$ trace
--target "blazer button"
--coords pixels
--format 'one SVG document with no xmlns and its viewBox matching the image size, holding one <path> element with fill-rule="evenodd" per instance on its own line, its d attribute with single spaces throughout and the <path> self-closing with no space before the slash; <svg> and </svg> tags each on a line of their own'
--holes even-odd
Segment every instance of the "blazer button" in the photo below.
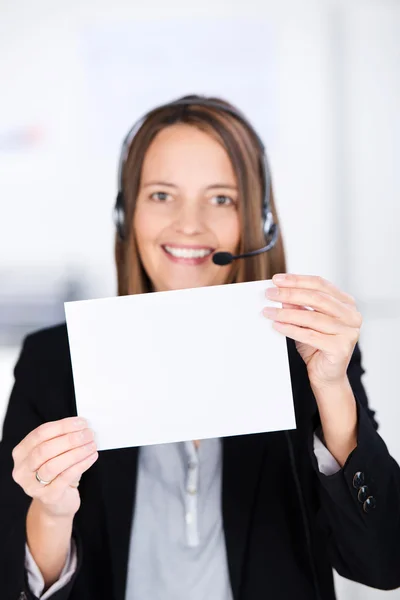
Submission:
<svg viewBox="0 0 400 600">
<path fill-rule="evenodd" d="M 363 506 L 364 511 L 367 513 L 371 512 L 376 506 L 376 501 L 374 497 L 370 495 L 364 503 Z"/>
<path fill-rule="evenodd" d="M 358 498 L 359 502 L 363 503 L 367 500 L 369 495 L 369 491 L 367 486 L 363 486 L 359 488 L 358 493 Z"/>
<path fill-rule="evenodd" d="M 353 478 L 353 487 L 356 489 L 358 489 L 364 485 L 364 479 L 365 481 L 364 473 L 362 472 L 356 472 Z"/>
</svg>

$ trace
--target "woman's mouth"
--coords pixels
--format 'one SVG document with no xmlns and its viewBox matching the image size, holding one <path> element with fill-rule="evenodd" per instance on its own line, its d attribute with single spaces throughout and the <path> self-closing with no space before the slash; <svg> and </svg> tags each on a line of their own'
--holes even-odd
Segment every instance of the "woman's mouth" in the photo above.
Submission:
<svg viewBox="0 0 400 600">
<path fill-rule="evenodd" d="M 213 250 L 212 248 L 200 246 L 182 246 L 165 244 L 161 246 L 167 257 L 173 262 L 188 265 L 197 265 L 202 264 L 207 261 Z"/>
</svg>

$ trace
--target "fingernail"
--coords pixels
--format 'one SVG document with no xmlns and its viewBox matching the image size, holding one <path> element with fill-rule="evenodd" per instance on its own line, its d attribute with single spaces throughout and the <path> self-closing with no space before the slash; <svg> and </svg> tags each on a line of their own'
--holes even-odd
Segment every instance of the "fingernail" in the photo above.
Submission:
<svg viewBox="0 0 400 600">
<path fill-rule="evenodd" d="M 288 278 L 287 274 L 277 274 L 273 276 L 273 281 L 278 283 L 286 281 Z"/>
<path fill-rule="evenodd" d="M 277 309 L 276 309 L 272 307 L 265 307 L 263 310 L 263 314 L 267 317 L 275 317 L 277 313 Z"/>
<path fill-rule="evenodd" d="M 275 298 L 279 296 L 280 291 L 278 288 L 272 287 L 274 288 L 268 288 L 266 291 L 266 296 L 270 298 Z"/>
<path fill-rule="evenodd" d="M 76 427 L 81 428 L 86 428 L 87 426 L 87 421 L 85 419 L 81 418 L 77 418 L 75 422 Z"/>
</svg>

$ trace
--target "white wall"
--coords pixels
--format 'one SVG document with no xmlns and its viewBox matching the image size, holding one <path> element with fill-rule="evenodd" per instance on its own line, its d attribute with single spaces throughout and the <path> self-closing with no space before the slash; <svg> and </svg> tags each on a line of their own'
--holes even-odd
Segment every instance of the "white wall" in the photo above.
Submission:
<svg viewBox="0 0 400 600">
<path fill-rule="evenodd" d="M 74 264 L 83 262 L 89 266 L 101 294 L 114 293 L 114 278 L 111 252 L 112 232 L 110 213 L 115 191 L 115 170 L 117 143 L 107 156 L 93 152 L 88 123 L 92 111 L 96 109 L 88 100 L 88 80 L 83 61 L 82 40 L 86 32 L 95 29 L 118 27 L 120 20 L 126 25 L 128 18 L 132 19 L 133 33 L 138 26 L 139 12 L 116 2 L 103 14 L 95 2 L 90 15 L 91 2 L 73 5 L 64 12 L 45 2 L 47 9 L 30 11 L 30 5 L 21 1 L 13 3 L 5 14 L 5 34 L 1 41 L 0 74 L 9 84 L 3 92 L 1 118 L 7 124 L 19 123 L 21 113 L 36 123 L 44 125 L 44 142 L 34 156 L 10 156 L 0 179 L 0 195 L 7 198 L 6 218 L 0 220 L 0 258 L 9 265 L 42 262 L 58 265 L 60 261 Z M 334 278 L 337 272 L 334 258 L 328 249 L 332 244 L 332 137 L 333 133 L 330 29 L 328 14 L 314 2 L 302 3 L 301 9 L 292 10 L 296 3 L 291 2 L 291 13 L 283 6 L 265 12 L 266 33 L 271 32 L 273 40 L 265 39 L 266 49 L 272 48 L 272 61 L 266 56 L 266 70 L 271 63 L 276 84 L 273 101 L 276 137 L 270 151 L 289 252 L 294 268 L 323 273 Z M 259 8 L 249 3 L 245 11 L 239 4 L 230 6 L 229 15 L 250 18 Z M 160 8 L 155 4 L 148 3 L 140 8 L 140 19 L 148 20 Z M 228 15 L 228 5 L 212 3 L 214 15 Z M 196 7 L 200 19 L 209 17 L 209 7 L 203 3 Z M 19 222 L 20 237 L 16 239 L 9 227 L 9 222 Z M 311 238 L 320 251 L 313 253 L 301 234 Z M 193 18 L 193 7 L 180 9 L 179 16 Z M 22 222 L 19 217 L 22 197 L 28 199 L 23 205 L 27 215 Z M 142 113 L 138 104 L 132 107 L 132 121 Z M 19 238 L 31 239 L 34 224 L 34 244 L 21 244 Z M 20 20 L 19 5 L 24 5 L 24 22 Z"/>
<path fill-rule="evenodd" d="M 249 113 L 267 137 L 278 204 L 282 220 L 291 271 L 318 273 L 338 283 L 357 297 L 365 319 L 362 337 L 367 386 L 372 406 L 377 410 L 381 431 L 394 456 L 400 461 L 400 445 L 397 432 L 399 412 L 395 386 L 396 360 L 396 333 L 400 334 L 400 288 L 397 265 L 400 254 L 398 230 L 400 173 L 400 77 L 399 73 L 400 35 L 400 6 L 397 1 L 373 0 L 347 2 L 314 0 L 238 1 L 205 0 L 198 4 L 152 0 L 144 3 L 90 0 L 71 2 L 63 10 L 57 2 L 0 1 L 0 80 L 7 83 L 0 96 L 0 130 L 25 122 L 42 125 L 44 138 L 34 153 L 0 154 L 0 267 L 40 266 L 55 270 L 75 265 L 87 270 L 95 296 L 113 295 L 115 283 L 112 259 L 112 228 L 110 213 L 114 197 L 117 143 L 104 153 L 94 151 L 91 113 L 96 107 L 88 91 L 88 75 L 82 53 L 83 32 L 127 26 L 137 31 L 138 22 L 148 23 L 160 18 L 220 19 L 221 29 L 227 17 L 259 21 L 263 18 L 271 38 L 266 41 L 265 69 L 272 72 L 259 74 L 275 82 L 270 105 L 274 115 L 272 131 L 264 129 L 263 114 L 254 98 L 248 98 Z M 338 594 L 340 599 L 400 598 L 400 591 L 385 593 L 337 579 Z M 11 370 L 18 348 L 0 352 L 0 415 L 3 410 L 12 381 Z M 132 102 L 132 121 L 143 112 L 140 100 Z"/>
</svg>

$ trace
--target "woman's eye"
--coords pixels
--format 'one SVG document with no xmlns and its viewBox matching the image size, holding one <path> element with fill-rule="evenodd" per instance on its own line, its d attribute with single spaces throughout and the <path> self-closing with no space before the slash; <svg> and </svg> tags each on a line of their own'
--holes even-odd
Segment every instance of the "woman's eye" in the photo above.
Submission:
<svg viewBox="0 0 400 600">
<path fill-rule="evenodd" d="M 221 195 L 216 195 L 218 196 L 214 196 L 211 200 L 212 204 L 219 206 L 229 206 L 234 204 L 234 201 L 229 196 Z"/>
<path fill-rule="evenodd" d="M 152 199 L 159 202 L 165 202 L 168 198 L 169 194 L 168 194 L 165 192 L 156 192 L 151 195 L 151 199 Z"/>
</svg>

